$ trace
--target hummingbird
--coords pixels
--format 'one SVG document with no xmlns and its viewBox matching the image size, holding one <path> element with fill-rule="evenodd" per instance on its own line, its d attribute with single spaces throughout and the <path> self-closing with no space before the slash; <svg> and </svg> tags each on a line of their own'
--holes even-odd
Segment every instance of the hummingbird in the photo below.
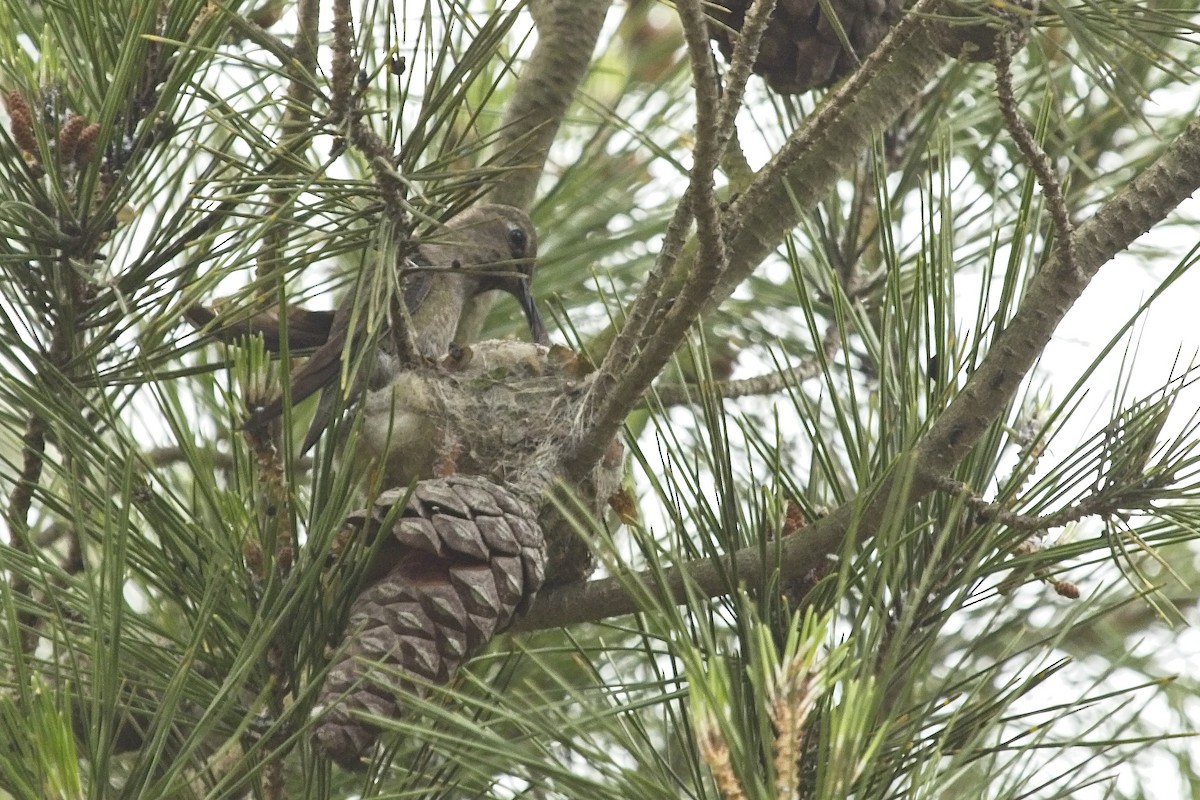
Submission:
<svg viewBox="0 0 1200 800">
<path fill-rule="evenodd" d="M 483 292 L 499 289 L 513 296 L 520 304 L 534 343 L 548 346 L 549 337 L 537 309 L 530 286 L 536 264 L 537 239 L 532 223 L 525 211 L 508 205 L 482 204 L 470 208 L 450 219 L 436 238 L 422 243 L 413 257 L 402 261 L 403 300 L 411 321 L 412 339 L 419 357 L 433 361 L 448 353 L 466 303 Z M 294 404 L 321 390 L 322 396 L 300 452 L 310 451 L 339 409 L 352 405 L 364 391 L 385 387 L 401 369 L 416 365 L 403 363 L 404 349 L 388 329 L 383 331 L 374 354 L 361 352 L 373 339 L 366 327 L 366 314 L 356 300 L 357 292 L 350 292 L 335 313 L 327 339 L 291 377 L 290 401 Z M 257 429 L 283 413 L 283 397 L 251 412 L 242 426 L 249 430 Z M 343 397 L 341 378 L 343 362 L 354 365 L 363 356 L 368 356 L 360 365 Z"/>
</svg>

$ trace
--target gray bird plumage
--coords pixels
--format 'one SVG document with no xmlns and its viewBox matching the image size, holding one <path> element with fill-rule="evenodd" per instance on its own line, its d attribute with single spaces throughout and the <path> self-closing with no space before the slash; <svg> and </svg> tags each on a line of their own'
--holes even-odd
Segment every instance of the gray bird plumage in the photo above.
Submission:
<svg viewBox="0 0 1200 800">
<path fill-rule="evenodd" d="M 510 293 L 521 305 L 534 342 L 548 345 L 548 337 L 530 290 L 537 250 L 536 233 L 526 212 L 507 205 L 485 204 L 472 207 L 449 220 L 437 236 L 421 244 L 412 262 L 405 265 L 403 297 L 412 325 L 412 336 L 418 356 L 433 361 L 448 352 L 466 303 L 476 295 L 493 289 Z M 340 409 L 351 406 L 363 391 L 384 386 L 406 365 L 400 358 L 405 351 L 390 329 L 382 331 L 376 352 L 369 355 L 363 352 L 373 338 L 367 328 L 362 292 L 350 292 L 336 312 L 329 338 L 291 377 L 290 401 L 296 404 L 319 390 L 323 394 L 301 450 L 309 451 Z M 248 429 L 260 427 L 283 413 L 282 397 L 250 414 L 243 426 Z M 344 360 L 349 366 L 350 382 L 344 394 L 341 387 Z"/>
</svg>

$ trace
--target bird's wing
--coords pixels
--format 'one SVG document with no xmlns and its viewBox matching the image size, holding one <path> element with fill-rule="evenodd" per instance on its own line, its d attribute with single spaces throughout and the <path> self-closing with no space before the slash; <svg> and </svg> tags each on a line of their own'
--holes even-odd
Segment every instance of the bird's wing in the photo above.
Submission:
<svg viewBox="0 0 1200 800">
<path fill-rule="evenodd" d="M 309 428 L 301 452 L 308 452 L 331 422 L 339 405 L 350 406 L 357 400 L 357 389 L 352 389 L 342 404 L 339 390 L 342 362 L 352 354 L 346 353 L 347 339 L 355 309 L 356 295 L 351 293 L 333 317 L 328 330 L 328 337 L 309 359 L 294 372 L 290 379 L 290 403 L 297 404 L 318 391 L 322 391 L 322 397 Z M 406 306 L 410 314 L 416 311 L 429 293 L 433 278 L 432 272 L 422 270 L 415 270 L 405 275 L 404 296 Z M 251 431 L 282 415 L 284 400 L 281 396 L 250 414 L 242 425 Z M 350 346 L 357 350 L 362 347 L 361 338 L 368 335 L 360 321 Z M 418 253 L 412 260 L 415 265 L 424 266 L 428 261 Z M 355 379 L 356 386 L 363 381 Z M 361 367 L 369 370 L 370 364 Z"/>
<path fill-rule="evenodd" d="M 232 345 L 244 337 L 263 336 L 265 349 L 272 353 L 282 352 L 283 332 L 277 307 L 242 318 L 230 320 L 205 332 L 218 340 Z M 287 310 L 287 340 L 289 348 L 295 350 L 306 350 L 318 347 L 329 339 L 335 315 L 333 311 L 316 311 L 294 306 Z M 194 304 L 184 311 L 184 317 L 196 328 L 202 330 L 214 325 L 222 316 L 221 312 L 200 304 Z"/>
<path fill-rule="evenodd" d="M 311 449 L 338 413 L 356 403 L 365 386 L 371 382 L 373 372 L 379 368 L 376 362 L 359 365 L 351 388 L 344 397 L 340 391 L 339 374 L 344 360 L 354 356 L 347 352 L 346 331 L 350 326 L 350 321 L 346 320 L 334 328 L 339 334 L 335 349 L 326 354 L 324 346 L 316 352 L 305 367 L 315 362 L 313 377 L 320 382 L 321 396 L 301 449 L 302 454 Z M 403 277 L 403 288 L 405 304 L 410 315 L 414 313 L 428 295 L 433 279 L 432 273 L 425 270 L 407 272 Z M 297 402 L 317 389 L 299 383 L 302 376 L 299 372 L 292 386 L 292 403 Z M 412 261 L 418 266 L 426 263 L 419 253 Z M 356 335 L 364 337 L 367 333 L 360 324 L 356 329 Z M 360 352 L 361 342 L 350 342 L 349 347 Z M 332 339 L 330 345 L 336 344 Z"/>
<path fill-rule="evenodd" d="M 348 345 L 358 351 L 363 345 L 362 340 L 367 334 L 359 314 L 354 314 L 359 286 L 345 301 L 332 318 L 327 339 L 290 378 L 290 402 L 295 405 L 320 390 L 322 395 L 300 452 L 308 452 L 331 422 L 339 407 L 348 407 L 356 401 L 367 376 L 356 376 L 344 401 L 339 390 L 343 360 L 354 356 L 346 352 L 347 340 L 352 321 L 357 322 L 354 338 Z M 428 296 L 435 277 L 433 272 L 427 269 L 405 271 L 403 289 L 405 306 L 410 314 L 414 313 Z M 264 425 L 282 414 L 284 401 L 281 396 L 250 414 L 243 424 L 243 428 L 253 430 Z M 430 260 L 427 248 L 420 248 L 410 260 L 414 267 L 430 267 Z M 372 365 L 368 363 L 359 367 L 369 371 Z"/>
</svg>

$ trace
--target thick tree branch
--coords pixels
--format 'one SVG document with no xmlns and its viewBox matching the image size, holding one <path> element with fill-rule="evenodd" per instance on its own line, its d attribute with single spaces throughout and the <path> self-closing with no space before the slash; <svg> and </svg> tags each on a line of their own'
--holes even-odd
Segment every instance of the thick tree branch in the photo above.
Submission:
<svg viewBox="0 0 1200 800">
<path fill-rule="evenodd" d="M 587 72 L 611 0 L 594 0 L 590 2 L 552 2 L 548 0 L 535 0 L 530 4 L 538 33 L 537 44 L 519 76 L 503 118 L 496 150 L 498 157 L 495 165 L 508 171 L 491 189 L 488 200 L 528 210 L 531 206 L 550 151 L 566 114 Z M 468 302 L 458 329 L 458 341 L 468 342 L 476 340 L 494 298 L 490 292 Z"/>
<path fill-rule="evenodd" d="M 662 320 L 619 349 L 623 363 L 608 363 L 600 368 L 618 377 L 594 382 L 592 390 L 596 412 L 562 453 L 560 474 L 570 482 L 578 481 L 598 460 L 632 408 L 683 341 L 688 330 L 700 314 L 717 307 L 766 258 L 800 220 L 858 160 L 874 138 L 914 101 L 947 58 L 942 48 L 961 34 L 953 26 L 930 19 L 929 15 L 942 6 L 939 0 L 920 0 L 864 63 L 785 144 L 776 156 L 758 172 L 747 190 L 732 205 L 728 214 L 732 227 L 726 233 L 728 262 L 700 304 L 685 303 L 701 253 L 693 242 L 684 247 L 670 274 L 659 286 L 652 275 L 644 292 L 663 298 L 652 315 Z M 613 350 L 623 341 L 619 335 Z"/>
<path fill-rule="evenodd" d="M 666 572 L 659 590 L 676 602 L 685 602 L 685 586 L 712 597 L 728 591 L 727 575 L 734 574 L 751 583 L 778 569 L 784 581 L 821 566 L 844 546 L 847 536 L 863 541 L 879 530 L 888 508 L 901 501 L 907 506 L 936 488 L 1002 414 L 1057 327 L 1101 267 L 1165 217 L 1200 187 L 1200 122 L 1194 122 L 1151 166 L 1114 196 L 1071 237 L 1074 268 L 1060 260 L 1057 249 L 1031 283 L 1018 310 L 961 391 L 914 449 L 909 466 L 897 465 L 875 485 L 829 515 L 780 542 L 780 563 L 764 563 L 760 547 L 752 546 L 726 556 L 722 562 L 695 560 Z M 616 578 L 557 587 L 541 594 L 531 611 L 513 626 L 515 630 L 533 630 L 601 619 L 640 610 Z"/>
<path fill-rule="evenodd" d="M 532 205 L 547 157 L 570 105 L 587 72 L 610 2 L 554 2 L 535 0 L 531 5 L 538 33 L 538 41 L 517 82 L 503 117 L 497 150 L 501 157 L 500 166 L 510 168 L 504 178 L 493 187 L 489 200 L 527 209 Z"/>
</svg>

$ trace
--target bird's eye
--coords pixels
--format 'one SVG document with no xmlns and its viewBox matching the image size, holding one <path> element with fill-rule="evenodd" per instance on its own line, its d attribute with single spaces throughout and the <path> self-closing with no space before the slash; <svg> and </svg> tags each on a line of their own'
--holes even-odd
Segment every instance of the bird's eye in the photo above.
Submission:
<svg viewBox="0 0 1200 800">
<path fill-rule="evenodd" d="M 515 226 L 509 229 L 508 235 L 511 251 L 514 257 L 521 257 L 525 254 L 528 243 L 528 238 L 525 232 L 522 228 Z"/>
</svg>

